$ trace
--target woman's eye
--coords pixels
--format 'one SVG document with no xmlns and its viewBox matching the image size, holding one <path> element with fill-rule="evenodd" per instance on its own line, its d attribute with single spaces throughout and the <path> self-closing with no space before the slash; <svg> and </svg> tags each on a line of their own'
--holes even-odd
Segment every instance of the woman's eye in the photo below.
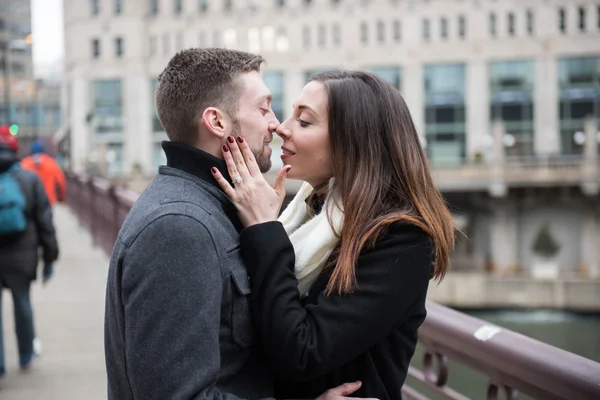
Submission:
<svg viewBox="0 0 600 400">
<path fill-rule="evenodd" d="M 265 115 L 269 113 L 271 111 L 268 109 L 261 108 L 261 111 L 263 115 Z"/>
<path fill-rule="evenodd" d="M 298 117 L 297 121 L 302 128 L 306 127 L 310 125 L 310 123 L 299 118 Z"/>
</svg>

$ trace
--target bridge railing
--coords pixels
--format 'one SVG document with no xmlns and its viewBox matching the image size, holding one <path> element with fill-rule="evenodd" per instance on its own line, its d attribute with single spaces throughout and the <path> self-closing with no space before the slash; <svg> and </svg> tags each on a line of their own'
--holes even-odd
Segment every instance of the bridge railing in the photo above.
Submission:
<svg viewBox="0 0 600 400">
<path fill-rule="evenodd" d="M 432 302 L 427 302 L 428 315 L 419 332 L 419 345 L 424 351 L 422 362 L 422 368 L 410 367 L 409 376 L 423 386 L 437 398 L 461 400 L 470 398 L 447 386 L 450 373 L 448 360 L 452 360 L 488 377 L 487 393 L 482 393 L 476 397 L 492 400 L 504 397 L 508 400 L 516 399 L 519 393 L 538 399 L 548 400 L 557 399 L 582 400 L 600 399 L 600 363 L 579 356 Z M 90 231 L 95 244 L 110 254 L 120 228 L 126 216 L 139 194 L 125 188 L 112 185 L 106 180 L 67 173 L 69 193 L 67 202 L 84 226 Z M 407 384 L 402 390 L 406 399 L 425 400 L 428 396 Z"/>
</svg>

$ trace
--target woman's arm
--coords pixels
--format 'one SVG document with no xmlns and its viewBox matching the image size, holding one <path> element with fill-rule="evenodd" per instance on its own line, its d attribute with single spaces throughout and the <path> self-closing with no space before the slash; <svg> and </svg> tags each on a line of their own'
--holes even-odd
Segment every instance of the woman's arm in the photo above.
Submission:
<svg viewBox="0 0 600 400">
<path fill-rule="evenodd" d="M 261 334 L 265 353 L 277 375 L 284 380 L 307 380 L 331 371 L 366 351 L 386 336 L 395 325 L 408 318 L 407 312 L 415 301 L 427 290 L 431 272 L 433 248 L 428 236 L 418 228 L 404 224 L 394 224 L 371 250 L 363 252 L 358 260 L 357 273 L 358 289 L 351 295 L 320 295 L 316 304 L 301 305 L 296 279 L 293 272 L 295 260 L 294 250 L 282 225 L 278 221 L 250 226 L 241 233 L 242 250 L 247 264 L 253 289 L 252 300 L 254 320 Z"/>
</svg>

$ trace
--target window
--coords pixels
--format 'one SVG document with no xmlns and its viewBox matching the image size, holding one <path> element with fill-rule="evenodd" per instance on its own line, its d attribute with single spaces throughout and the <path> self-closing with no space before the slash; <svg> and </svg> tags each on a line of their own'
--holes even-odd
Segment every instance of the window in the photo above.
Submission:
<svg viewBox="0 0 600 400">
<path fill-rule="evenodd" d="M 578 10 L 578 23 L 579 29 L 581 32 L 585 32 L 586 28 L 586 12 L 584 7 L 579 7 Z"/>
<path fill-rule="evenodd" d="M 584 121 L 587 116 L 595 116 L 600 123 L 600 57 L 595 56 L 591 57 L 577 57 L 560 59 L 558 63 L 559 83 L 559 100 L 561 140 L 562 154 L 579 154 L 583 152 L 583 146 L 575 140 L 576 132 L 584 132 Z"/>
<path fill-rule="evenodd" d="M 443 39 L 447 39 L 448 35 L 448 22 L 446 18 L 442 18 L 440 21 L 440 34 L 442 38 Z"/>
<path fill-rule="evenodd" d="M 400 42 L 401 40 L 401 23 L 399 20 L 395 20 L 393 23 L 393 38 L 395 42 Z"/>
<path fill-rule="evenodd" d="M 561 33 L 565 33 L 566 31 L 566 12 L 564 8 L 560 8 L 559 11 L 558 15 L 559 19 L 559 29 Z"/>
<path fill-rule="evenodd" d="M 285 7 L 285 0 L 276 0 L 276 5 L 278 8 L 282 8 Z"/>
<path fill-rule="evenodd" d="M 276 31 L 275 44 L 275 48 L 278 53 L 285 53 L 290 50 L 289 49 L 289 41 L 285 27 L 281 26 L 279 27 L 278 27 Z"/>
<path fill-rule="evenodd" d="M 466 103 L 465 88 L 465 66 L 461 64 L 441 64 L 437 65 L 425 65 L 424 70 L 425 102 L 425 127 L 427 143 L 427 151 L 433 164 L 459 164 L 465 159 L 466 145 L 466 135 L 465 112 Z"/>
<path fill-rule="evenodd" d="M 360 35 L 362 44 L 364 45 L 368 44 L 368 26 L 366 22 L 362 22 L 360 26 Z"/>
<path fill-rule="evenodd" d="M 514 138 L 514 143 L 506 148 L 507 155 L 533 155 L 534 109 L 534 62 L 527 60 L 513 60 L 509 61 L 493 62 L 489 64 L 490 90 L 490 111 L 491 121 L 502 120 L 506 133 Z"/>
<path fill-rule="evenodd" d="M 490 36 L 495 37 L 497 33 L 496 24 L 496 16 L 494 13 L 490 13 L 489 16 L 489 30 Z"/>
<path fill-rule="evenodd" d="M 224 0 L 224 11 L 229 12 L 232 10 L 233 4 L 232 0 Z"/>
<path fill-rule="evenodd" d="M 508 16 L 508 35 L 510 36 L 514 36 L 515 34 L 515 16 L 513 13 L 509 13 Z"/>
<path fill-rule="evenodd" d="M 527 32 L 529 35 L 533 35 L 534 31 L 534 16 L 532 11 L 530 10 L 529 9 L 526 13 L 527 23 L 526 21 L 527 27 L 526 25 Z"/>
<path fill-rule="evenodd" d="M 319 47 L 324 48 L 326 44 L 326 29 L 324 24 L 319 24 L 318 29 L 318 43 Z"/>
<path fill-rule="evenodd" d="M 303 45 L 305 49 L 306 49 L 310 48 L 311 44 L 311 31 L 310 26 L 306 25 L 304 25 L 303 30 Z"/>
<path fill-rule="evenodd" d="M 458 34 L 459 38 L 464 39 L 466 35 L 466 24 L 465 17 L 463 16 L 459 16 L 458 21 Z"/>
<path fill-rule="evenodd" d="M 198 46 L 202 48 L 205 47 L 207 47 L 206 38 L 206 33 L 203 31 L 199 33 L 198 40 Z"/>
<path fill-rule="evenodd" d="M 122 12 L 122 0 L 114 0 L 114 11 L 115 15 L 120 15 Z"/>
<path fill-rule="evenodd" d="M 99 58 L 100 56 L 101 49 L 100 48 L 100 43 L 99 39 L 93 39 L 92 42 L 92 57 L 95 58 Z"/>
<path fill-rule="evenodd" d="M 221 31 L 219 30 L 215 30 L 213 33 L 213 44 L 212 42 L 213 47 L 221 47 Z"/>
<path fill-rule="evenodd" d="M 422 23 L 422 31 L 423 39 L 427 41 L 430 39 L 430 23 L 428 19 L 424 19 Z"/>
<path fill-rule="evenodd" d="M 149 0 L 149 9 L 150 13 L 154 15 L 158 14 L 159 8 L 159 0 Z"/>
<path fill-rule="evenodd" d="M 91 0 L 91 4 L 90 2 L 91 8 L 91 12 L 92 16 L 96 16 L 100 14 L 100 0 Z"/>
<path fill-rule="evenodd" d="M 208 10 L 208 0 L 199 0 L 198 3 L 198 8 L 199 12 L 204 13 L 206 13 Z"/>
<path fill-rule="evenodd" d="M 182 0 L 174 0 L 173 7 L 174 5 L 174 13 L 177 14 L 181 14 L 183 10 L 183 7 Z"/>
<path fill-rule="evenodd" d="M 123 39 L 119 37 L 115 39 L 115 55 L 119 58 L 123 55 L 124 51 L 123 46 Z"/>
<path fill-rule="evenodd" d="M 333 35 L 333 43 L 335 46 L 339 46 L 341 43 L 341 28 L 339 24 L 337 23 L 335 23 L 332 28 L 333 32 L 332 37 Z"/>
<path fill-rule="evenodd" d="M 378 21 L 377 24 L 377 40 L 379 44 L 381 44 L 385 43 L 385 25 L 383 21 Z"/>
<path fill-rule="evenodd" d="M 599 31 L 600 29 L 600 4 L 597 8 L 597 27 Z"/>
<path fill-rule="evenodd" d="M 271 108 L 273 112 L 279 121 L 283 121 L 285 117 L 284 114 L 284 92 L 285 88 L 284 81 L 284 73 L 275 71 L 268 71 L 263 73 L 263 79 L 266 85 L 272 93 L 272 97 Z"/>
<path fill-rule="evenodd" d="M 94 96 L 93 124 L 96 133 L 120 133 L 122 130 L 122 105 L 121 84 L 121 80 L 99 80 L 94 82 L 93 90 Z"/>
<path fill-rule="evenodd" d="M 401 87 L 401 76 L 399 67 L 375 67 L 371 69 L 371 72 L 380 77 L 395 87 L 395 88 L 400 89 Z"/>
</svg>

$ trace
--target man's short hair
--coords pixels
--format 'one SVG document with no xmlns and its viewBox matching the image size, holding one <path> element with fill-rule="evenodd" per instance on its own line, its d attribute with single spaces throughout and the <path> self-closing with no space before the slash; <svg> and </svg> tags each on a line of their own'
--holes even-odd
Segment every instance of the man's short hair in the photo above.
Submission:
<svg viewBox="0 0 600 400">
<path fill-rule="evenodd" d="M 217 48 L 194 48 L 180 51 L 171 59 L 163 72 L 159 75 L 155 95 L 155 100 L 157 115 L 170 140 L 190 144 L 195 144 L 202 114 L 207 107 L 219 107 L 229 114 L 234 120 L 238 107 L 238 100 L 243 88 L 236 78 L 242 73 L 254 71 L 259 72 L 264 59 L 258 55 L 240 51 Z"/>
</svg>

